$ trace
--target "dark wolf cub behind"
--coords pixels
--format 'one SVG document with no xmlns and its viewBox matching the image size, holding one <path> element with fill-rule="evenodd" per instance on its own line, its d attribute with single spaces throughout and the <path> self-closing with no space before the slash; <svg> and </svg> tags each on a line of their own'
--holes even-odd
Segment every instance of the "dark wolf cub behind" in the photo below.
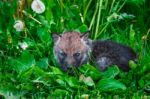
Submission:
<svg viewBox="0 0 150 99">
<path fill-rule="evenodd" d="M 91 59 L 94 59 L 91 61 L 95 61 L 96 64 L 101 71 L 105 70 L 108 66 L 115 65 L 116 65 L 121 69 L 125 71 L 127 71 L 130 69 L 129 66 L 129 61 L 132 60 L 136 60 L 136 54 L 130 47 L 117 43 L 110 41 L 104 41 L 96 40 L 98 41 L 93 41 L 88 38 L 88 33 L 84 34 L 82 34 L 78 32 L 66 32 L 61 35 L 55 34 L 53 34 L 54 44 L 55 42 L 54 49 L 54 53 L 57 60 L 63 70 L 66 71 L 71 68 L 78 67 L 88 62 L 90 58 Z"/>
</svg>

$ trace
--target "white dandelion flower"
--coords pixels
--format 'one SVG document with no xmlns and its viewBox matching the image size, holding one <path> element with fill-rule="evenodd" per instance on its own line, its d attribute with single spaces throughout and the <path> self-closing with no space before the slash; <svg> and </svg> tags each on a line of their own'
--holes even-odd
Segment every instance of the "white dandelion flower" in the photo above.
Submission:
<svg viewBox="0 0 150 99">
<path fill-rule="evenodd" d="M 39 14 L 43 13 L 45 11 L 45 7 L 44 3 L 40 0 L 34 0 L 31 5 L 32 10 L 35 12 Z"/>
<path fill-rule="evenodd" d="M 19 45 L 23 50 L 27 50 L 25 49 L 28 48 L 28 44 L 25 42 L 20 42 Z"/>
<path fill-rule="evenodd" d="M 13 27 L 17 30 L 15 31 L 21 32 L 19 31 L 23 31 L 24 27 L 24 24 L 21 20 L 17 20 L 14 25 Z"/>
</svg>

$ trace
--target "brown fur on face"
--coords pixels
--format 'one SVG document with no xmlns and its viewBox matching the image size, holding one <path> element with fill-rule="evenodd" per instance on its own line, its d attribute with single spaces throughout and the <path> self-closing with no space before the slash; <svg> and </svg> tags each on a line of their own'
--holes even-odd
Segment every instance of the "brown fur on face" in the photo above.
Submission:
<svg viewBox="0 0 150 99">
<path fill-rule="evenodd" d="M 61 38 L 60 38 L 58 47 L 62 49 L 62 51 L 68 54 L 69 55 L 73 55 L 74 53 L 86 51 L 86 49 L 85 45 L 80 36 L 80 33 L 76 32 L 66 32 L 68 33 L 64 33 Z"/>
<path fill-rule="evenodd" d="M 77 67 L 88 61 L 88 54 L 90 51 L 90 46 L 88 45 L 89 41 L 88 36 L 87 34 L 81 35 L 80 33 L 76 32 L 65 32 L 65 33 L 61 35 L 55 34 L 53 34 L 54 42 L 55 42 L 54 51 L 56 58 L 61 66 L 63 70 L 65 70 L 66 72 L 67 68 L 73 67 L 71 66 Z M 79 55 L 79 56 L 77 55 L 78 53 Z"/>
</svg>

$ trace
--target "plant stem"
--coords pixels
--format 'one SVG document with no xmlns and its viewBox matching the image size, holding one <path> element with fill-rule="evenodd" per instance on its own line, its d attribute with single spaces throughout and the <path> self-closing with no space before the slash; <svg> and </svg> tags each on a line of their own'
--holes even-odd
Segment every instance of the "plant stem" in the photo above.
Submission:
<svg viewBox="0 0 150 99">
<path fill-rule="evenodd" d="M 125 4 L 125 0 L 123 3 L 117 11 L 118 12 L 122 9 Z"/>
<path fill-rule="evenodd" d="M 99 18 L 97 20 L 96 29 L 94 37 L 94 39 L 96 39 L 98 34 L 99 27 L 101 15 L 102 4 L 103 0 L 99 0 L 99 9 L 97 18 Z"/>
<path fill-rule="evenodd" d="M 98 2 L 96 5 L 96 9 L 92 18 L 91 22 L 90 23 L 89 29 L 90 31 L 94 23 L 95 19 L 98 9 Z"/>
<path fill-rule="evenodd" d="M 113 0 L 112 4 L 111 2 L 111 7 L 109 13 L 109 15 L 112 11 L 113 6 L 115 2 L 115 0 Z"/>
<path fill-rule="evenodd" d="M 90 0 L 87 5 L 84 11 L 84 15 L 83 16 L 85 21 L 86 14 L 89 7 L 92 1 L 93 0 Z"/>
<path fill-rule="evenodd" d="M 33 17 L 32 16 L 32 15 L 27 13 L 27 12 L 23 10 L 22 13 L 30 18 L 39 24 L 43 24 L 42 23 Z"/>
<path fill-rule="evenodd" d="M 107 22 L 106 25 L 105 25 L 97 36 L 98 38 L 100 36 L 102 32 L 106 29 L 109 24 L 109 22 Z"/>
</svg>

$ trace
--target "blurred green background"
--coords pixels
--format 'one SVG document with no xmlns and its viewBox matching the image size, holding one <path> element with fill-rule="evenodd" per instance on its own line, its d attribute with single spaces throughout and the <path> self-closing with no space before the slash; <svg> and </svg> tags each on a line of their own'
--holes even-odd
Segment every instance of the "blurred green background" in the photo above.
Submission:
<svg viewBox="0 0 150 99">
<path fill-rule="evenodd" d="M 135 99 L 144 98 L 149 98 L 150 88 L 150 40 L 150 1 L 148 0 L 1 0 L 0 3 L 0 98 L 5 99 L 34 98 L 38 99 L 45 98 L 55 99 L 56 98 L 64 98 L 68 99 L 72 98 L 79 99 L 88 99 L 95 98 L 99 99 L 104 98 L 131 98 Z M 103 72 L 98 71 L 95 67 L 88 64 L 81 66 L 74 76 L 72 76 L 62 72 L 57 64 L 53 54 L 53 41 L 51 35 L 53 33 L 62 33 L 66 31 L 78 31 L 83 33 L 90 30 L 90 38 L 94 40 L 112 40 L 132 47 L 138 54 L 139 58 L 137 63 L 130 62 L 131 69 L 128 73 L 124 73 L 115 66 L 108 69 L 107 71 Z M 35 1 L 37 9 L 44 10 L 40 13 L 37 13 L 31 6 Z"/>
</svg>

